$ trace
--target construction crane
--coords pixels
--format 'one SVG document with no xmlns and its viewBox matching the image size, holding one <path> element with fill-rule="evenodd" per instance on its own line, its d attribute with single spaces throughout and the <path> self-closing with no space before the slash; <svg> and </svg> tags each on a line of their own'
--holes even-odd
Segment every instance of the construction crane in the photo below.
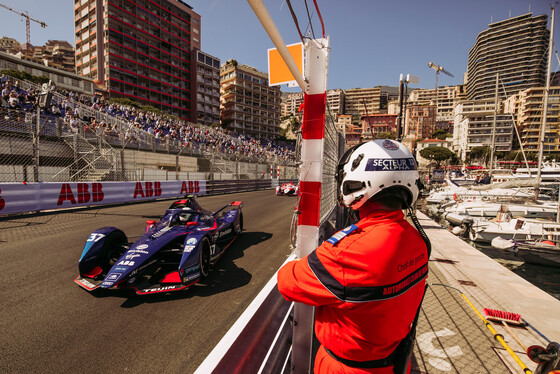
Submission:
<svg viewBox="0 0 560 374">
<path fill-rule="evenodd" d="M 25 18 L 26 22 L 26 49 L 28 49 L 31 44 L 30 41 L 30 21 L 32 21 L 36 22 L 41 25 L 42 28 L 44 28 L 48 25 L 45 22 L 41 21 L 35 19 L 30 17 L 28 12 L 27 11 L 23 12 L 20 12 L 13 9 L 5 5 L 0 3 L 0 6 L 21 16 Z"/>
<path fill-rule="evenodd" d="M 436 65 L 436 64 L 432 62 L 428 62 L 428 67 L 432 68 L 436 71 L 435 82 L 435 88 L 437 91 L 439 77 L 439 73 L 442 72 L 447 75 L 451 77 L 454 77 L 454 75 L 444 69 L 443 66 Z"/>
</svg>

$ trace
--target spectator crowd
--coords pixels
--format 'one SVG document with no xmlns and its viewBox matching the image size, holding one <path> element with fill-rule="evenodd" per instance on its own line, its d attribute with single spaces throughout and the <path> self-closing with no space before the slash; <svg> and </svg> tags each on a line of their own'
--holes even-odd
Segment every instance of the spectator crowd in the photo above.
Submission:
<svg viewBox="0 0 560 374">
<path fill-rule="evenodd" d="M 45 114 L 63 119 L 65 126 L 75 131 L 82 125 L 86 131 L 93 131 L 97 134 L 112 137 L 116 137 L 126 144 L 133 143 L 139 139 L 151 136 L 155 138 L 156 144 L 177 144 L 181 147 L 193 147 L 204 145 L 213 152 L 217 152 L 259 159 L 274 158 L 289 162 L 295 161 L 295 146 L 288 142 L 253 137 L 246 134 L 241 134 L 218 127 L 209 127 L 191 123 L 178 118 L 149 111 L 144 111 L 131 106 L 110 103 L 97 96 L 91 96 L 58 90 L 51 86 L 54 94 L 50 107 L 42 109 Z M 18 110 L 29 112 L 35 109 L 38 103 L 38 95 L 40 91 L 36 87 L 25 90 L 21 89 L 17 80 L 12 84 L 9 77 L 2 76 L 0 89 L 2 94 L 2 106 L 11 110 Z M 97 119 L 89 114 L 90 110 L 104 113 L 111 117 L 117 118 L 121 121 L 109 121 L 113 124 Z"/>
</svg>

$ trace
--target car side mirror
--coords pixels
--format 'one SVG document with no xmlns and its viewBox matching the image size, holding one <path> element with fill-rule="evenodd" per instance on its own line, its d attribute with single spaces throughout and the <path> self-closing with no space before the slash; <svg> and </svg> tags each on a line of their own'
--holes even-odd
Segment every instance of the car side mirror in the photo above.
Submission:
<svg viewBox="0 0 560 374">
<path fill-rule="evenodd" d="M 146 233 L 147 233 L 149 228 L 157 222 L 154 220 L 147 220 L 146 223 L 147 227 L 146 225 Z"/>
</svg>

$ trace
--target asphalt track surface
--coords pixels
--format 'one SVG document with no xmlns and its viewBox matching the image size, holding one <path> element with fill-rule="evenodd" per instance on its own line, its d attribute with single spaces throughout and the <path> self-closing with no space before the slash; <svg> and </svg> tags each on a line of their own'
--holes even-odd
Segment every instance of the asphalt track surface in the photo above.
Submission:
<svg viewBox="0 0 560 374">
<path fill-rule="evenodd" d="M 139 296 L 132 292 L 106 290 L 100 293 L 90 293 L 73 283 L 78 271 L 78 261 L 85 241 L 92 231 L 103 226 L 119 226 L 133 241 L 144 232 L 146 219 L 157 219 L 170 204 L 169 200 L 146 203 L 78 210 L 0 220 L 0 373 L 192 373 L 204 359 L 289 255 L 289 227 L 296 198 L 285 196 L 275 196 L 272 190 L 204 197 L 198 199 L 202 206 L 210 210 L 216 210 L 234 200 L 243 200 L 244 231 L 219 261 L 206 280 L 178 293 Z"/>
</svg>

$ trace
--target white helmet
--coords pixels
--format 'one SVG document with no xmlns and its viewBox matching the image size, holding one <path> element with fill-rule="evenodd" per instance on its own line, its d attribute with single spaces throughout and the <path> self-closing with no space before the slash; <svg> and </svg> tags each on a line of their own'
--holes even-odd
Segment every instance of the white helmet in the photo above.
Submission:
<svg viewBox="0 0 560 374">
<path fill-rule="evenodd" d="M 408 206 L 412 206 L 419 194 L 419 175 L 417 169 L 416 162 L 411 153 L 404 145 L 394 140 L 382 139 L 377 139 L 352 147 L 340 159 L 336 174 L 339 203 L 355 210 L 359 209 L 364 203 L 380 192 L 395 187 L 401 190 Z"/>
</svg>

